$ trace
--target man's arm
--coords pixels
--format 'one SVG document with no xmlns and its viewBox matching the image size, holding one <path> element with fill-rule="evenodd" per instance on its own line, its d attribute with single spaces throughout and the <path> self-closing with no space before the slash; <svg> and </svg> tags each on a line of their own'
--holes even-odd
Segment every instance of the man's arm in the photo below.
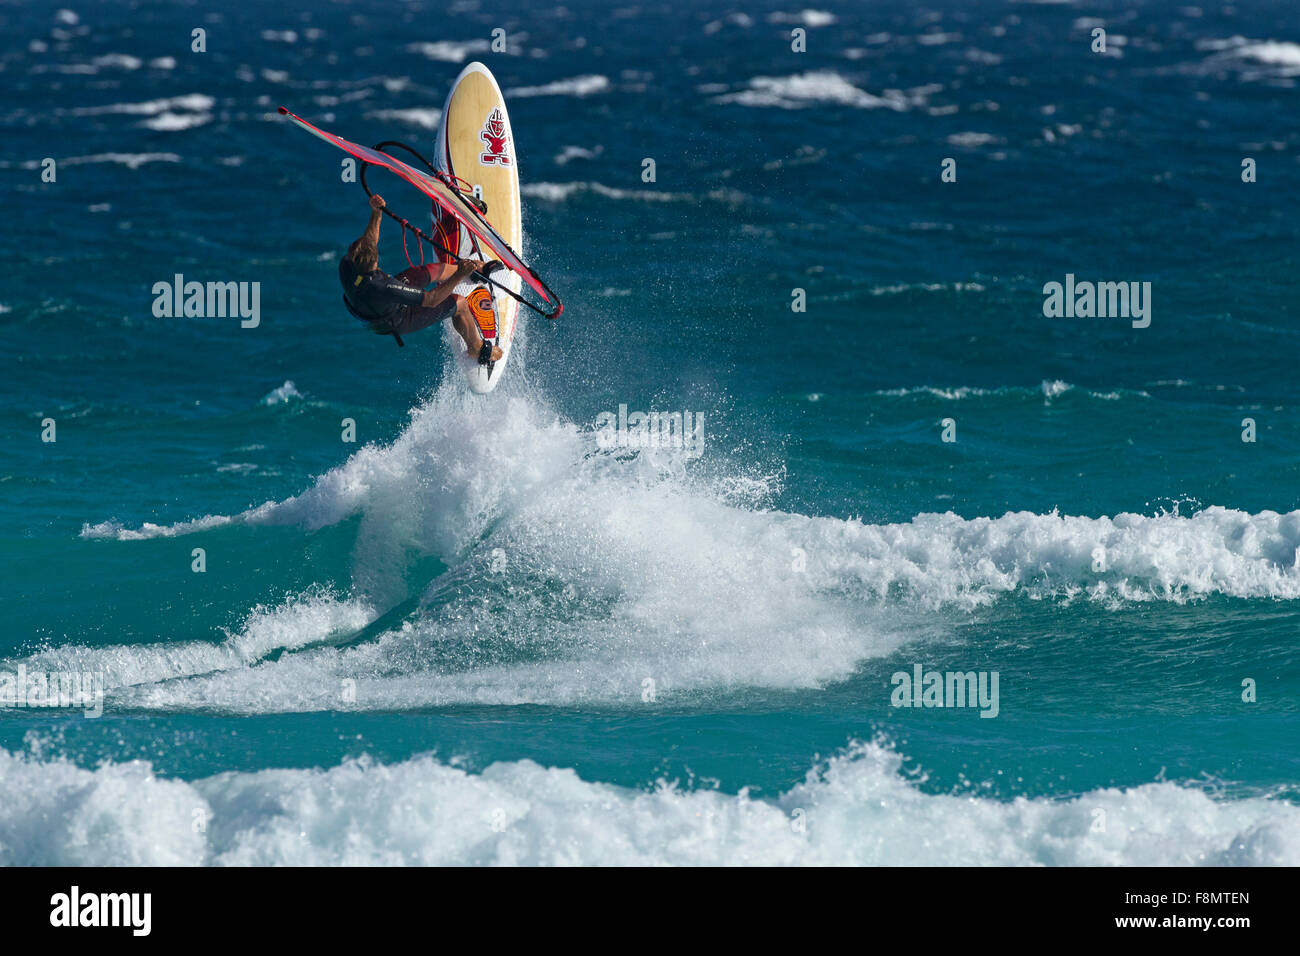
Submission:
<svg viewBox="0 0 1300 956">
<path fill-rule="evenodd" d="M 370 199 L 371 212 L 368 224 L 365 230 L 358 240 L 368 240 L 377 247 L 382 216 L 381 210 L 386 206 L 383 198 L 374 194 Z"/>
<path fill-rule="evenodd" d="M 454 289 L 457 284 L 477 269 L 481 268 L 483 263 L 476 260 L 468 259 L 462 261 L 453 273 L 441 282 L 433 289 L 424 292 L 422 305 L 427 308 L 435 307 L 452 294 Z"/>
</svg>

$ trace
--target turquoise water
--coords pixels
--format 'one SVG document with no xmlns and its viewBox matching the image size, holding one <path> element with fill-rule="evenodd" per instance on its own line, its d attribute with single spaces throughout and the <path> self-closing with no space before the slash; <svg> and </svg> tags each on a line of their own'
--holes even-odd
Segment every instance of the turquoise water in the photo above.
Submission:
<svg viewBox="0 0 1300 956">
<path fill-rule="evenodd" d="M 14 223 L 3 242 L 0 501 L 1 672 L 97 674 L 105 689 L 102 717 L 67 709 L 0 708 L 0 861 L 7 863 L 822 863 L 1271 864 L 1300 862 L 1297 452 L 1294 78 L 1300 74 L 1300 19 L 1291 5 L 822 4 L 814 12 L 759 5 L 496 10 L 463 3 L 450 24 L 421 4 L 243 5 L 223 13 L 119 3 L 2 7 L 3 173 Z M 526 321 L 504 381 L 491 396 L 466 393 L 444 329 L 412 335 L 405 350 L 360 331 L 339 305 L 333 262 L 366 221 L 363 193 L 338 181 L 338 155 L 277 117 L 278 104 L 354 140 L 431 144 L 448 83 L 473 58 L 485 60 L 507 94 L 524 183 L 525 254 L 567 303 L 561 322 Z M 261 282 L 261 320 L 153 317 L 153 283 L 186 279 Z M 1044 283 L 1151 281 L 1151 326 L 1119 318 L 1045 318 Z M 923 671 L 998 673 L 997 709 L 894 707 L 892 677 Z M 699 415 L 700 449 L 606 447 L 598 422 L 620 408 Z M 380 260 L 393 271 L 406 264 L 388 223 Z M 1089 52 L 1092 17 L 1108 30 L 1109 55 Z M 209 31 L 206 54 L 176 44 L 198 24 Z M 495 26 L 512 38 L 505 54 L 486 46 Z M 807 30 L 808 53 L 789 50 L 794 27 Z M 957 182 L 939 182 L 944 157 L 957 160 Z M 1258 182 L 1241 182 L 1242 158 L 1257 160 Z"/>
</svg>

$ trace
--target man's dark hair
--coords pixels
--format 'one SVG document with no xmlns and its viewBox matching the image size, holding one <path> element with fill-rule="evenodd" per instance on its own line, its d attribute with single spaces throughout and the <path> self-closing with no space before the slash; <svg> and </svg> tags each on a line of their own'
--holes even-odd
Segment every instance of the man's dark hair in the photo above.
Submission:
<svg viewBox="0 0 1300 956">
<path fill-rule="evenodd" d="M 377 245 L 363 237 L 353 242 L 348 248 L 347 257 L 360 272 L 369 272 L 377 267 Z"/>
</svg>

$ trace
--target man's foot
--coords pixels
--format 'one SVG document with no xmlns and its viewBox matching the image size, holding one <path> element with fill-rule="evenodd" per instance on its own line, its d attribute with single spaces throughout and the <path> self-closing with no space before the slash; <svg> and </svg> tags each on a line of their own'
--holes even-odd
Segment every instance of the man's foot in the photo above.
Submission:
<svg viewBox="0 0 1300 956">
<path fill-rule="evenodd" d="M 491 346 L 490 357 L 485 360 L 484 350 L 483 346 L 487 343 L 481 343 L 477 346 L 470 345 L 467 349 L 467 353 L 471 358 L 475 358 L 482 364 L 486 364 L 486 361 L 499 361 L 502 357 L 503 353 L 500 347 L 495 346 Z"/>
</svg>

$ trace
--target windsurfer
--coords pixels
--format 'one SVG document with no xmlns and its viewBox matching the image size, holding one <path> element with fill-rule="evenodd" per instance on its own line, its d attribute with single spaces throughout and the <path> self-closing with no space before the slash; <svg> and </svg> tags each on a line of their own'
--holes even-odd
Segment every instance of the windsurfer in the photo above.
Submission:
<svg viewBox="0 0 1300 956">
<path fill-rule="evenodd" d="M 466 259 L 457 264 L 433 262 L 413 267 L 391 276 L 378 268 L 378 240 L 384 200 L 376 194 L 370 198 L 371 212 L 369 222 L 363 234 L 351 244 L 339 264 L 339 277 L 343 288 L 345 305 L 354 316 L 364 321 L 378 334 L 392 334 L 401 343 L 400 335 L 425 328 L 451 316 L 454 327 L 464 340 L 469 354 L 485 364 L 501 359 L 502 349 L 485 344 L 465 297 L 453 294 L 456 285 L 476 270 L 485 275 L 500 267 L 500 263 Z"/>
</svg>

